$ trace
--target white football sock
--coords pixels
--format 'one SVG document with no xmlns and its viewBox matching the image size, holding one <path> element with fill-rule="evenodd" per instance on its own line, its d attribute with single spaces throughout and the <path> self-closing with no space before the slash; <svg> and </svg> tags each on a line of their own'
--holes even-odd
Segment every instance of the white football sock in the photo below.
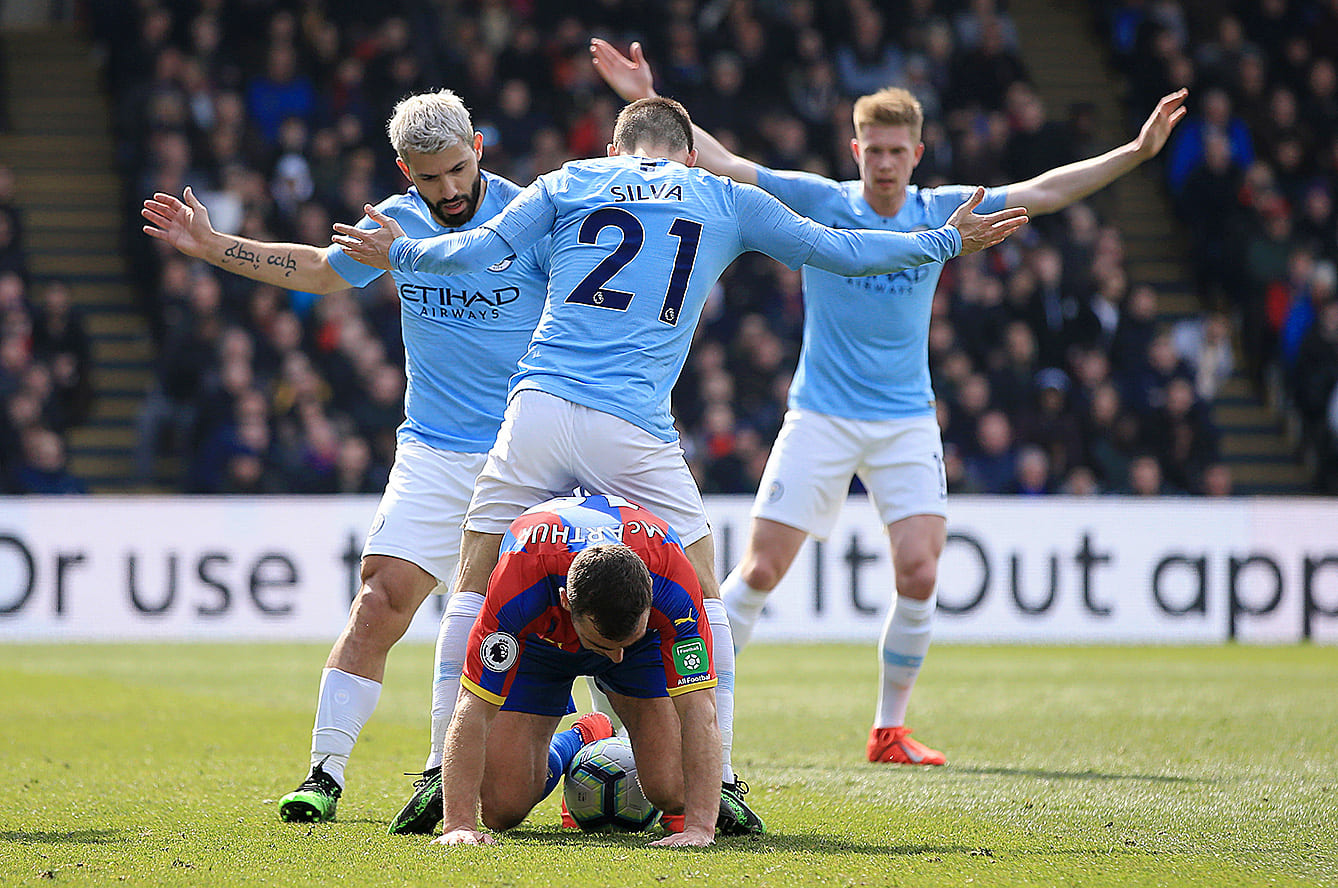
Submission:
<svg viewBox="0 0 1338 888">
<path fill-rule="evenodd" d="M 930 643 L 936 605 L 936 593 L 923 601 L 902 596 L 897 596 L 894 608 L 886 620 L 881 637 L 880 678 L 878 706 L 874 728 L 896 727 L 904 724 L 905 714 L 912 690 Z"/>
<path fill-rule="evenodd" d="M 730 619 L 723 600 L 707 598 L 703 603 L 713 637 L 713 663 L 718 681 L 716 692 L 717 717 L 722 746 L 722 782 L 732 784 L 735 780 L 731 759 L 734 715 L 735 651 Z"/>
<path fill-rule="evenodd" d="M 746 584 L 743 579 L 740 570 L 736 567 L 720 585 L 721 598 L 727 610 L 735 651 L 742 650 L 750 641 L 753 630 L 769 594 L 769 590 L 758 590 Z"/>
<path fill-rule="evenodd" d="M 377 704 L 382 687 L 382 683 L 333 668 L 325 668 L 322 673 L 311 751 L 311 764 L 313 768 L 318 765 L 343 788 L 344 771 L 361 729 L 371 716 Z"/>
<path fill-rule="evenodd" d="M 432 770 L 440 767 L 443 759 L 444 739 L 450 724 L 460 688 L 460 679 L 466 657 L 469 637 L 474 622 L 484 602 L 484 595 L 476 592 L 462 591 L 451 596 L 442 615 L 436 647 L 436 667 L 432 689 L 431 728 L 431 744 L 424 770 Z"/>
</svg>

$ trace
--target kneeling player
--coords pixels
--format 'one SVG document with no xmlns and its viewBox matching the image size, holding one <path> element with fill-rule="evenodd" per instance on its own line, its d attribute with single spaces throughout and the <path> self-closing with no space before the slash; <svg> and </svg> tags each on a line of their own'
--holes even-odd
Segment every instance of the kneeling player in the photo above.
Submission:
<svg viewBox="0 0 1338 888">
<path fill-rule="evenodd" d="M 674 531 L 648 511 L 616 496 L 563 497 L 534 507 L 513 522 L 502 542 L 500 560 L 491 577 L 484 605 L 471 633 L 459 702 L 446 739 L 443 772 L 444 810 L 442 844 L 486 844 L 495 840 L 478 823 L 495 830 L 516 827 L 561 779 L 563 763 L 550 760 L 549 741 L 566 708 L 574 678 L 592 674 L 625 725 L 639 766 L 639 781 L 649 801 L 669 815 L 683 814 L 684 828 L 653 845 L 711 845 L 718 819 L 728 817 L 720 785 L 721 749 L 716 717 L 711 635 L 695 573 Z"/>
</svg>

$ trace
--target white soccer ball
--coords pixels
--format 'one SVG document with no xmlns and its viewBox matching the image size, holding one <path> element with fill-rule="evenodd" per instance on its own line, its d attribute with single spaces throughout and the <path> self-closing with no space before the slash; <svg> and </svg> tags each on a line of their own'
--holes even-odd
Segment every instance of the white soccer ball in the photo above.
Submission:
<svg viewBox="0 0 1338 888">
<path fill-rule="evenodd" d="M 581 828 L 587 830 L 611 829 L 625 831 L 641 831 L 653 824 L 660 813 L 646 798 L 637 780 L 637 770 L 631 747 L 625 740 L 616 737 L 596 741 L 582 747 L 567 770 L 564 781 L 564 797 L 569 813 Z"/>
</svg>

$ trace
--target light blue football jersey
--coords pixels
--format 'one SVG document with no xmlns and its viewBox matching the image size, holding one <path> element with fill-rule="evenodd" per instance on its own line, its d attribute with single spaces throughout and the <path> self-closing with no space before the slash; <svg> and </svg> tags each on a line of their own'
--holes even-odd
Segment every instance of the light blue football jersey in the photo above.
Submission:
<svg viewBox="0 0 1338 888">
<path fill-rule="evenodd" d="M 961 238 L 954 227 L 911 233 L 830 230 L 798 215 L 759 189 L 664 159 L 618 156 L 571 162 L 537 179 L 499 216 L 480 226 L 497 234 L 494 240 L 483 230 L 419 241 L 396 239 L 391 249 L 392 267 L 441 272 L 486 263 L 552 233 L 548 299 L 528 351 L 521 360 L 513 390 L 537 389 L 622 418 L 667 441 L 677 440 L 668 400 L 685 360 L 707 295 L 723 270 L 740 253 L 756 249 L 794 268 L 810 263 L 848 276 L 881 273 L 951 258 L 961 250 Z"/>
<path fill-rule="evenodd" d="M 932 300 L 944 263 L 936 262 L 872 277 L 845 277 L 808 265 L 802 271 L 805 302 L 804 336 L 799 362 L 789 393 L 789 406 L 859 420 L 881 420 L 933 414 L 934 398 L 928 364 L 928 338 Z M 882 217 L 864 199 L 861 181 L 840 182 L 803 172 L 777 172 L 758 166 L 758 185 L 797 212 L 832 227 L 912 231 L 938 228 L 972 194 L 973 187 L 953 185 L 927 189 L 908 185 L 905 203 L 894 217 Z M 1006 189 L 989 189 L 976 212 L 984 214 L 1005 208 Z"/>
<path fill-rule="evenodd" d="M 494 442 L 504 413 L 510 380 L 529 343 L 542 308 L 547 286 L 547 243 L 546 239 L 515 257 L 502 257 L 489 269 L 450 275 L 396 271 L 391 273 L 399 294 L 406 367 L 405 419 L 397 435 L 419 440 L 439 449 L 473 453 L 487 452 Z M 415 188 L 383 201 L 376 209 L 396 220 L 410 237 L 427 237 L 474 228 L 504 208 L 522 189 L 506 179 L 483 171 L 487 191 L 470 222 L 458 229 L 440 226 Z M 365 286 L 385 272 L 355 261 L 334 244 L 326 251 L 332 268 L 353 286 Z M 370 229 L 376 225 L 364 216 L 357 227 Z"/>
</svg>

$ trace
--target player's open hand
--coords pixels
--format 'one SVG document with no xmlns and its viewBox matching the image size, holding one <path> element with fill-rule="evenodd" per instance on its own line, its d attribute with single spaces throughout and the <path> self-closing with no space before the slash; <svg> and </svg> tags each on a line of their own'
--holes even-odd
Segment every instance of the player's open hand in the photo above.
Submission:
<svg viewBox="0 0 1338 888">
<path fill-rule="evenodd" d="M 364 209 L 368 217 L 380 227 L 372 229 L 363 229 L 343 223 L 334 223 L 333 228 L 336 233 L 332 238 L 332 242 L 340 247 L 352 258 L 366 265 L 386 270 L 391 270 L 389 255 L 390 247 L 395 239 L 404 236 L 404 231 L 396 221 L 367 204 Z"/>
<path fill-rule="evenodd" d="M 640 42 L 633 42 L 629 49 L 632 58 L 625 56 L 605 40 L 596 37 L 591 39 L 590 48 L 594 67 L 610 87 L 623 99 L 630 102 L 638 99 L 656 96 L 653 84 L 653 75 L 646 61 Z"/>
<path fill-rule="evenodd" d="M 981 215 L 974 212 L 984 198 L 985 191 L 984 187 L 977 187 L 971 196 L 953 212 L 946 223 L 957 228 L 962 240 L 961 256 L 974 253 L 999 243 L 1022 227 L 1028 221 L 1027 210 L 1022 207 L 1007 208 L 993 213 Z"/>
<path fill-rule="evenodd" d="M 1153 157 L 1164 147 L 1173 129 L 1188 114 L 1184 105 L 1189 93 L 1188 89 L 1183 88 L 1163 97 L 1145 123 L 1135 141 L 1137 155 L 1143 160 Z"/>
<path fill-rule="evenodd" d="M 686 829 L 678 833 L 672 833 L 659 840 L 650 843 L 651 846 L 662 847 L 704 847 L 714 844 L 714 828 L 706 829 Z"/>
<path fill-rule="evenodd" d="M 197 258 L 203 257 L 209 237 L 215 235 L 205 205 L 195 197 L 191 188 L 186 186 L 183 193 L 184 201 L 172 195 L 160 192 L 144 201 L 141 215 L 151 224 L 143 226 L 144 233 L 167 243 L 184 254 Z"/>
<path fill-rule="evenodd" d="M 468 828 L 462 828 L 446 832 L 435 840 L 434 843 L 448 846 L 463 845 L 491 845 L 496 844 L 496 839 L 492 834 Z"/>
</svg>

